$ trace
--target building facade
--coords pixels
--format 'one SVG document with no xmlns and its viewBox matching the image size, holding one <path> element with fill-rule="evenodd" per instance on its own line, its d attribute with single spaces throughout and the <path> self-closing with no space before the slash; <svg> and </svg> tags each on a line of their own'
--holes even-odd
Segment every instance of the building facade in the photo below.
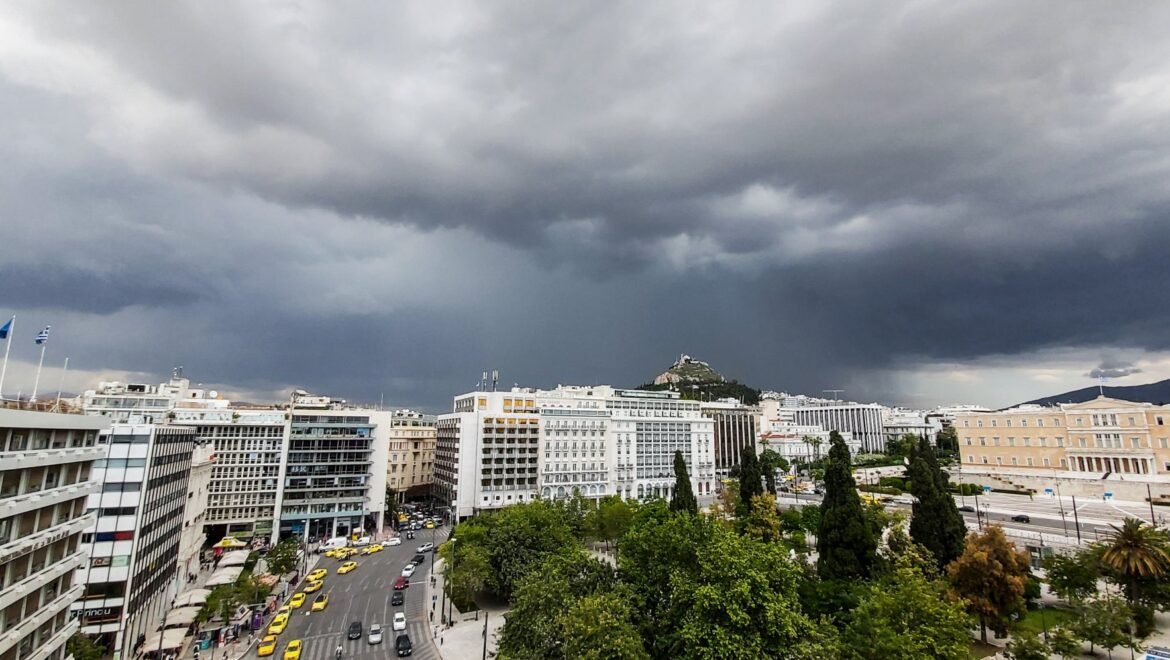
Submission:
<svg viewBox="0 0 1170 660">
<path fill-rule="evenodd" d="M 95 524 L 84 532 L 83 541 L 88 546 L 89 564 L 76 570 L 74 580 L 85 585 L 85 594 L 72 608 L 79 613 L 95 611 L 107 613 L 100 622 L 85 617 L 81 632 L 100 640 L 105 647 L 120 657 L 132 657 L 134 648 L 154 627 L 177 593 L 183 579 L 178 570 L 189 479 L 196 438 L 194 429 L 162 425 L 116 423 L 99 439 L 109 446 L 106 456 L 94 464 L 93 479 L 101 483 L 101 492 L 89 495 L 88 508 L 97 515 Z"/>
<path fill-rule="evenodd" d="M 1147 499 L 1147 485 L 1155 499 L 1170 499 L 1170 407 L 1131 402 L 1101 396 L 1092 401 L 1055 407 L 1025 406 L 994 412 L 963 412 L 955 415 L 964 478 L 969 481 L 984 476 L 1045 493 L 1059 485 L 1071 493 L 1141 500 Z"/>
<path fill-rule="evenodd" d="M 871 453 L 884 452 L 886 438 L 883 419 L 884 407 L 876 403 L 866 404 L 779 393 L 768 393 L 765 398 L 778 400 L 781 407 L 792 413 L 794 423 L 799 426 L 818 426 L 827 431 L 849 432 L 860 445 L 862 452 Z"/>
<path fill-rule="evenodd" d="M 728 477 L 731 469 L 740 464 L 742 451 L 745 446 L 757 447 L 761 410 L 760 406 L 748 406 L 733 399 L 700 403 L 703 416 L 712 420 L 713 426 L 715 473 L 720 478 Z"/>
<path fill-rule="evenodd" d="M 801 425 L 796 423 L 794 414 L 791 410 L 781 406 L 779 400 L 768 398 L 762 400 L 758 448 L 760 452 L 766 448 L 775 451 L 791 464 L 809 463 L 826 456 L 830 446 L 831 432 L 818 425 Z M 838 431 L 853 456 L 862 451 L 861 443 L 854 438 L 850 431 Z"/>
<path fill-rule="evenodd" d="M 398 410 L 387 413 L 378 413 L 378 433 L 386 435 L 388 459 L 386 466 L 386 487 L 400 504 L 410 499 L 429 495 L 433 481 L 436 441 L 435 416 L 408 410 Z"/>
<path fill-rule="evenodd" d="M 84 594 L 85 586 L 75 580 L 74 571 L 90 562 L 81 544 L 83 532 L 94 524 L 97 516 L 87 511 L 87 498 L 101 487 L 91 478 L 94 462 L 104 457 L 107 448 L 98 443 L 99 432 L 110 425 L 107 421 L 89 417 L 6 409 L 0 408 L 0 611 L 0 660 L 65 660 L 65 642 L 79 630 L 82 622 L 111 616 L 103 611 L 70 613 L 74 603 Z"/>
<path fill-rule="evenodd" d="M 943 424 L 939 416 L 931 416 L 928 412 L 901 408 L 886 408 L 883 415 L 883 431 L 887 443 L 897 440 L 907 435 L 912 435 L 916 437 L 925 437 L 932 445 L 936 445 L 938 433 L 942 430 Z"/>
<path fill-rule="evenodd" d="M 284 477 L 278 484 L 277 500 L 280 504 L 280 536 L 298 535 L 307 538 L 328 538 L 381 529 L 385 486 L 385 443 L 375 447 L 373 411 L 350 407 L 343 401 L 298 391 L 293 394 L 287 425 L 288 449 L 282 456 Z"/>
<path fill-rule="evenodd" d="M 175 577 L 177 590 L 181 593 L 183 584 L 192 576 L 198 574 L 200 566 L 202 549 L 207 539 L 205 528 L 207 508 L 215 459 L 214 444 L 197 436 L 192 454 L 189 481 L 183 516 L 183 525 L 176 573 Z"/>
</svg>

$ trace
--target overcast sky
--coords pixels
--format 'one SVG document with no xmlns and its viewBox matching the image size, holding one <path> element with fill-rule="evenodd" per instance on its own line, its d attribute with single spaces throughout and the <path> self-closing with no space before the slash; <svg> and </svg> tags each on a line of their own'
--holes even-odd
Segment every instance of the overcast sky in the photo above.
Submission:
<svg viewBox="0 0 1170 660">
<path fill-rule="evenodd" d="M 1125 385 L 1170 377 L 1170 44 L 1166 3 L 868 2 L 357 3 L 53 2 L 5 2 L 0 15 L 0 315 L 18 315 L 6 392 L 31 390 L 39 327 L 53 324 L 41 391 L 57 389 L 64 357 L 71 357 L 65 388 L 76 392 L 107 378 L 159 381 L 180 363 L 191 378 L 250 399 L 284 398 L 291 387 L 442 412 L 487 369 L 498 369 L 505 384 L 607 383 L 629 387 L 650 379 L 684 351 L 758 388 L 810 393 L 843 388 L 845 398 L 922 406 L 958 402 L 997 406 L 1092 384 L 1099 374 Z"/>
</svg>

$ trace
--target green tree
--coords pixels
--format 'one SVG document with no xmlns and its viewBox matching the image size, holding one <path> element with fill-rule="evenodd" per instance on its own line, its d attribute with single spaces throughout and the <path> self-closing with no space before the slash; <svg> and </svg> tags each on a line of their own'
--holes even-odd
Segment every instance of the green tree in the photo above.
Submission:
<svg viewBox="0 0 1170 660">
<path fill-rule="evenodd" d="M 1025 586 L 1030 573 L 1030 564 L 1027 553 L 1016 549 L 1006 537 L 1001 527 L 990 524 L 979 534 L 973 534 L 968 540 L 963 554 L 947 567 L 954 593 L 968 602 L 968 611 L 979 618 L 982 640 L 986 643 L 988 626 L 1000 636 L 1006 636 L 1012 616 L 1023 613 Z"/>
<path fill-rule="evenodd" d="M 507 659 L 556 660 L 572 656 L 566 656 L 566 628 L 570 623 L 568 615 L 581 599 L 595 594 L 612 592 L 618 584 L 613 570 L 608 564 L 592 558 L 581 549 L 568 549 L 559 554 L 547 556 L 536 569 L 521 579 L 516 588 L 511 610 L 500 633 L 498 651 L 499 658 Z M 575 633 L 585 638 L 590 634 L 586 626 L 578 626 Z"/>
<path fill-rule="evenodd" d="M 866 589 L 842 636 L 845 648 L 850 657 L 860 660 L 884 660 L 888 658 L 912 658 L 965 659 L 969 656 L 971 619 L 965 612 L 963 603 L 946 597 L 947 585 L 942 580 L 929 580 L 917 570 L 907 564 Z"/>
<path fill-rule="evenodd" d="M 936 444 L 940 452 L 953 453 L 959 450 L 957 429 L 953 426 L 945 426 L 937 435 L 936 440 Z"/>
<path fill-rule="evenodd" d="M 1083 603 L 1078 609 L 1078 615 L 1073 625 L 1078 635 L 1090 644 L 1091 654 L 1097 645 L 1108 650 L 1110 657 L 1113 647 L 1133 647 L 1133 642 L 1130 636 L 1130 629 L 1132 622 L 1132 612 L 1124 600 L 1114 597 L 1104 597 Z"/>
<path fill-rule="evenodd" d="M 802 442 L 808 446 L 814 457 L 812 462 L 820 461 L 821 447 L 824 441 L 818 436 L 807 435 L 802 438 Z"/>
<path fill-rule="evenodd" d="M 742 448 L 740 465 L 739 484 L 740 489 L 739 496 L 740 507 L 739 516 L 746 517 L 753 498 L 763 493 L 762 476 L 761 470 L 754 444 L 747 444 Z"/>
<path fill-rule="evenodd" d="M 1045 570 L 1051 591 L 1074 606 L 1097 593 L 1099 574 L 1097 559 L 1091 552 L 1081 552 L 1070 555 L 1055 554 L 1045 559 Z"/>
<path fill-rule="evenodd" d="M 900 437 L 887 443 L 886 450 L 887 454 L 897 457 L 910 457 L 917 446 L 920 438 L 913 434 L 905 434 Z"/>
<path fill-rule="evenodd" d="M 297 568 L 299 559 L 299 545 L 296 540 L 289 538 L 280 542 L 270 550 L 265 558 L 269 572 L 274 575 L 286 575 Z"/>
<path fill-rule="evenodd" d="M 813 504 L 807 505 L 801 508 L 801 525 L 805 532 L 814 534 L 818 533 L 820 524 L 821 514 L 821 506 Z"/>
<path fill-rule="evenodd" d="M 829 464 L 825 476 L 825 494 L 821 506 L 821 518 L 817 536 L 818 572 L 824 580 L 867 578 L 870 574 L 875 557 L 876 541 L 860 501 L 850 467 L 850 453 L 840 434 L 835 431 L 830 436 Z"/>
<path fill-rule="evenodd" d="M 1054 629 L 1049 633 L 1049 648 L 1051 652 L 1063 658 L 1074 657 L 1079 658 L 1082 653 L 1082 644 L 1079 637 L 1069 628 L 1061 626 Z"/>
<path fill-rule="evenodd" d="M 608 550 L 611 543 L 618 541 L 628 530 L 632 521 L 634 513 L 634 506 L 618 496 L 608 496 L 600 500 L 598 507 L 598 537 L 605 542 Z"/>
<path fill-rule="evenodd" d="M 910 536 L 934 555 L 940 569 L 951 563 L 962 554 L 967 532 L 965 522 L 958 511 L 949 489 L 948 479 L 941 469 L 933 449 L 925 438 L 921 438 L 912 450 L 907 473 L 912 493 L 916 499 L 912 507 Z"/>
<path fill-rule="evenodd" d="M 595 501 L 587 498 L 582 495 L 579 488 L 573 488 L 571 496 L 566 500 L 557 501 L 556 505 L 561 512 L 568 527 L 574 537 L 580 541 L 586 541 L 592 530 L 590 524 L 591 512 L 596 506 Z"/>
<path fill-rule="evenodd" d="M 674 468 L 675 482 L 670 503 L 670 510 L 678 512 L 686 512 L 696 516 L 698 510 L 697 501 L 693 492 L 685 461 L 681 451 L 676 449 L 674 457 Z"/>
<path fill-rule="evenodd" d="M 766 448 L 759 456 L 759 463 L 765 479 L 767 493 L 775 494 L 777 492 L 776 487 L 776 472 L 787 472 L 790 466 L 787 460 L 774 450 L 770 448 Z"/>
<path fill-rule="evenodd" d="M 394 521 L 396 527 L 397 522 L 397 492 L 392 488 L 386 486 L 384 501 L 385 506 L 384 511 L 385 520 Z"/>
<path fill-rule="evenodd" d="M 1035 633 L 1013 635 L 1007 646 L 1006 656 L 1012 660 L 1048 660 L 1051 651 L 1047 644 Z"/>
<path fill-rule="evenodd" d="M 756 496 L 752 501 L 750 511 L 745 523 L 745 532 L 751 536 L 765 542 L 778 542 L 782 539 L 780 515 L 777 510 L 774 495 L 766 493 Z"/>
<path fill-rule="evenodd" d="M 1100 562 L 1107 570 L 1108 576 L 1121 586 L 1127 601 L 1131 606 L 1150 601 L 1170 571 L 1170 536 L 1163 530 L 1156 529 L 1135 518 L 1127 518 L 1120 527 L 1111 524 L 1113 531 L 1108 534 L 1100 549 Z"/>
<path fill-rule="evenodd" d="M 67 641 L 66 646 L 67 655 L 72 655 L 75 660 L 101 660 L 105 654 L 105 648 L 94 641 L 82 633 L 78 632 L 73 634 Z"/>
<path fill-rule="evenodd" d="M 597 593 L 577 600 L 564 616 L 564 657 L 583 660 L 649 660 L 650 656 L 645 650 L 637 630 L 630 622 L 630 611 L 627 602 L 615 593 Z"/>
<path fill-rule="evenodd" d="M 546 557 L 568 547 L 576 545 L 574 533 L 557 507 L 543 500 L 536 500 L 531 502 L 507 507 L 491 514 L 487 529 L 485 546 L 491 569 L 487 587 L 495 594 L 504 599 L 509 599 L 516 584 Z M 460 546 L 465 540 L 457 536 Z"/>
</svg>

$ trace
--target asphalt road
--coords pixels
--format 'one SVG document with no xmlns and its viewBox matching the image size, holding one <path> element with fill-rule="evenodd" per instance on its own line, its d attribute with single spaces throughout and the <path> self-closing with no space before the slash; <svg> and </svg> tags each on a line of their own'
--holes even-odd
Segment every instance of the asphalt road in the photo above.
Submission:
<svg viewBox="0 0 1170 660">
<path fill-rule="evenodd" d="M 432 560 L 431 553 L 410 579 L 410 587 L 404 591 L 405 601 L 403 606 L 391 607 L 392 584 L 416 552 L 416 547 L 432 539 L 431 529 L 417 532 L 414 540 L 404 538 L 401 546 L 386 546 L 382 552 L 357 556 L 358 568 L 343 576 L 335 572 L 342 562 L 322 555 L 316 567 L 330 570 L 321 593 L 329 593 L 330 601 L 325 611 L 310 612 L 311 603 L 317 594 L 309 594 L 305 605 L 294 611 L 287 628 L 278 637 L 279 642 L 276 655 L 269 657 L 280 660 L 289 641 L 296 639 L 303 640 L 302 660 L 333 660 L 337 644 L 343 645 L 343 660 L 369 660 L 396 657 L 395 640 L 401 632 L 392 630 L 394 612 L 403 611 L 407 617 L 407 631 L 413 643 L 413 658 L 424 660 L 439 660 L 440 656 L 431 641 L 430 606 L 425 600 Z M 368 645 L 366 634 L 372 623 L 380 623 L 384 631 L 384 641 L 379 645 Z M 364 635 L 358 640 L 346 639 L 347 628 L 352 621 L 361 621 Z M 445 540 L 449 528 L 439 528 L 433 533 L 436 545 Z M 254 647 L 246 658 L 257 658 Z M 300 588 L 291 589 L 289 596 Z"/>
</svg>

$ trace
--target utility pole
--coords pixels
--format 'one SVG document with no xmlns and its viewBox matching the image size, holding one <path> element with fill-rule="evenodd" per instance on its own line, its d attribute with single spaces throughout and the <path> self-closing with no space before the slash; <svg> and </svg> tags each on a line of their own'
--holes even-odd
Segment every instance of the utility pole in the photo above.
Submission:
<svg viewBox="0 0 1170 660">
<path fill-rule="evenodd" d="M 1079 516 L 1077 510 L 1075 495 L 1071 496 L 1072 500 L 1074 519 L 1075 520 L 1076 534 L 1079 546 L 1081 542 L 1081 535 L 1079 521 Z"/>
</svg>

